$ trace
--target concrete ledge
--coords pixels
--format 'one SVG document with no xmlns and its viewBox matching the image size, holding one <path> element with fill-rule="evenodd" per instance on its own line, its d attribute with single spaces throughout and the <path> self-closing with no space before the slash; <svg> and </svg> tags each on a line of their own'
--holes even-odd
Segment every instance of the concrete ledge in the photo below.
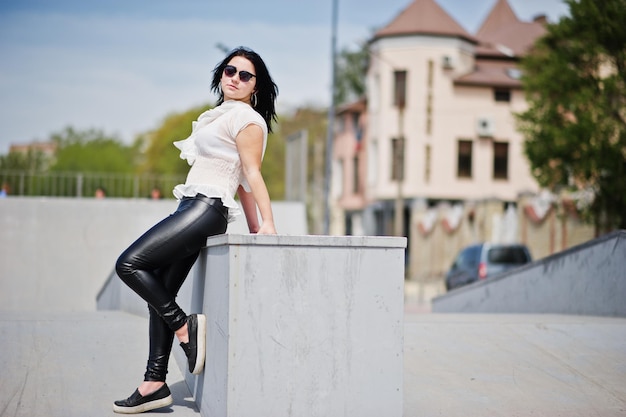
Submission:
<svg viewBox="0 0 626 417">
<path fill-rule="evenodd" d="M 238 416 L 342 416 L 369 415 L 402 416 L 403 266 L 405 239 L 365 237 L 224 235 L 208 239 L 204 261 L 204 292 L 197 286 L 194 294 L 203 294 L 202 309 L 208 318 L 206 373 L 198 378 L 187 378 L 203 415 L 215 417 Z M 179 352 L 177 360 L 184 359 Z"/>
<path fill-rule="evenodd" d="M 544 313 L 626 317 L 626 246 L 626 231 L 617 231 L 487 280 L 454 290 L 444 295 L 434 298 L 432 302 L 432 312 L 447 313 Z"/>
<path fill-rule="evenodd" d="M 396 249 L 404 249 L 406 246 L 406 238 L 388 237 L 354 236 L 301 235 L 266 235 L 234 234 L 226 234 L 207 238 L 207 248 L 223 245 L 259 245 L 281 247 L 286 246 L 309 247 L 369 248 Z"/>
</svg>

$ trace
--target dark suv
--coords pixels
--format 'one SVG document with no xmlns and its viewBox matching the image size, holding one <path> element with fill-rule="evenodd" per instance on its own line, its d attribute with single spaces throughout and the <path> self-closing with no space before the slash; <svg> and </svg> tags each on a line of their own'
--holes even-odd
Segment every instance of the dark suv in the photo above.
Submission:
<svg viewBox="0 0 626 417">
<path fill-rule="evenodd" d="M 459 253 L 445 277 L 445 285 L 447 290 L 449 290 L 481 280 L 506 270 L 531 262 L 531 256 L 529 250 L 525 245 L 517 244 L 493 244 L 483 243 L 466 247 Z"/>
</svg>

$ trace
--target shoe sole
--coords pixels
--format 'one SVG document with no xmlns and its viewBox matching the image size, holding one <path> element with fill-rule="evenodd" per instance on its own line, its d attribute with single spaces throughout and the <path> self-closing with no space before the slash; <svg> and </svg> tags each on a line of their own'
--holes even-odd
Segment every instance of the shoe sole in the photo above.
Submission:
<svg viewBox="0 0 626 417">
<path fill-rule="evenodd" d="M 171 395 L 164 398 L 148 402 L 132 407 L 123 407 L 113 404 L 113 411 L 117 413 L 124 414 L 136 414 L 171 405 L 173 403 L 173 399 Z"/>
<path fill-rule="evenodd" d="M 196 358 L 195 367 L 191 373 L 195 375 L 200 374 L 203 370 L 205 361 L 206 343 L 206 316 L 201 314 L 197 314 L 197 323 Z"/>
</svg>

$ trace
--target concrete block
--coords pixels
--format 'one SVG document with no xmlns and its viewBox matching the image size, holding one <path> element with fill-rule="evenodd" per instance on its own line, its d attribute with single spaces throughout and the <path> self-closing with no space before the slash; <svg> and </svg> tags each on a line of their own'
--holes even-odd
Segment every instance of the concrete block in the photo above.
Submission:
<svg viewBox="0 0 626 417">
<path fill-rule="evenodd" d="M 308 417 L 371 416 L 402 417 L 403 404 L 403 306 L 405 238 L 374 237 L 288 236 L 225 235 L 208 239 L 206 251 L 206 270 L 202 311 L 208 316 L 206 369 L 201 376 L 187 379 L 202 415 L 215 417 L 238 416 Z"/>
</svg>

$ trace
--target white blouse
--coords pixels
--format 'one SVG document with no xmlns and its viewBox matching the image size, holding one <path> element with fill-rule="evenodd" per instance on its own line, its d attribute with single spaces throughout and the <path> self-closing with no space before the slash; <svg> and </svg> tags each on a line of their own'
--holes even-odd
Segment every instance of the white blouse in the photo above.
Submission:
<svg viewBox="0 0 626 417">
<path fill-rule="evenodd" d="M 192 123 L 192 133 L 186 140 L 174 142 L 174 146 L 181 150 L 180 159 L 186 159 L 191 167 L 188 173 L 185 184 L 178 184 L 173 191 L 174 196 L 179 200 L 185 197 L 192 197 L 199 193 L 212 197 L 222 198 L 224 206 L 228 207 L 228 221 L 231 222 L 241 211 L 234 197 L 239 185 L 243 185 L 244 189 L 249 192 L 250 188 L 245 178 L 235 140 L 236 136 L 246 127 L 251 124 L 255 124 L 263 128 L 263 154 L 264 156 L 267 140 L 267 126 L 262 116 L 246 103 L 229 99 L 219 106 L 200 114 L 197 121 Z"/>
</svg>

